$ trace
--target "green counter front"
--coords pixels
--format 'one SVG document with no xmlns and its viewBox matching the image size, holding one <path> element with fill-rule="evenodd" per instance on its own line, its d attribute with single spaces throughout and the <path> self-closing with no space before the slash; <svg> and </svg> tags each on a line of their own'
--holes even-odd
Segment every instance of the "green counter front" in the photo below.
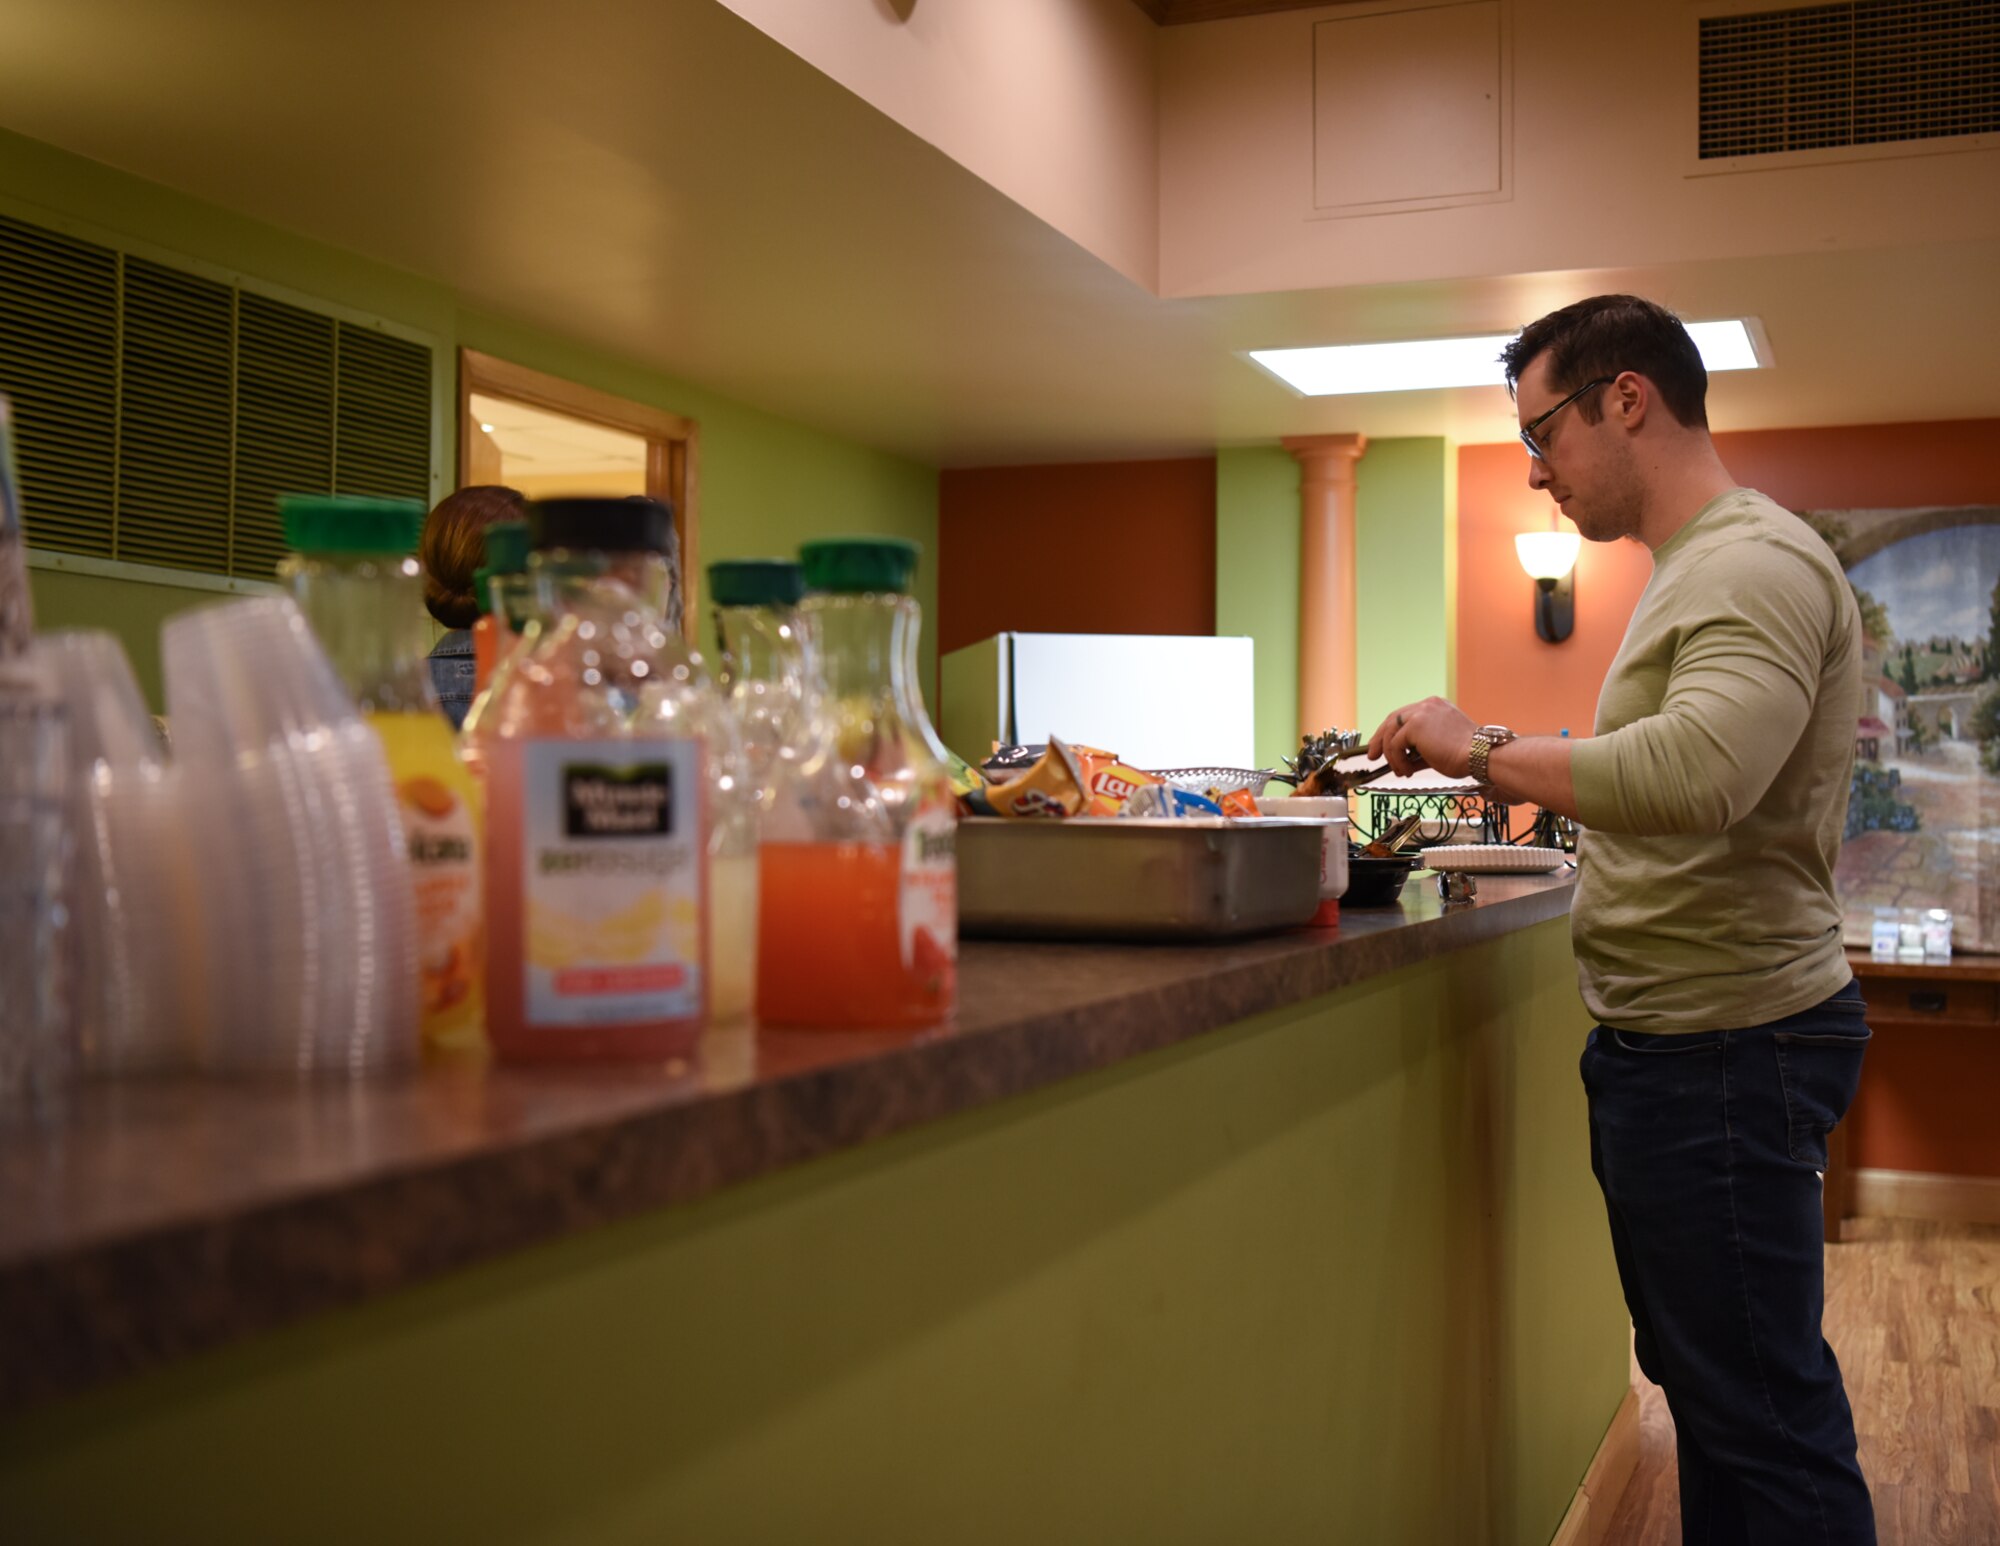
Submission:
<svg viewBox="0 0 2000 1546">
<path fill-rule="evenodd" d="M 10 1542 L 613 1543 L 1357 1542 L 1373 1546 L 1538 1546 L 1551 1538 L 1627 1389 L 1627 1329 L 1588 1152 L 1576 1061 L 1589 1024 L 1576 996 L 1565 916 L 1534 922 L 1112 1064 L 619 1222 L 574 1233 L 29 1407 L 0 1426 L 0 1537 Z"/>
</svg>

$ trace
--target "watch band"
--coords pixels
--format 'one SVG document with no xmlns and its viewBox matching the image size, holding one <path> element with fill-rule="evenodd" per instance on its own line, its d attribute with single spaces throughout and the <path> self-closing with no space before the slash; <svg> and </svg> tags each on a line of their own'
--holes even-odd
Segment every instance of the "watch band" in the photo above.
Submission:
<svg viewBox="0 0 2000 1546">
<path fill-rule="evenodd" d="M 1469 756 L 1469 771 L 1474 780 L 1482 786 L 1490 784 L 1489 762 L 1492 749 L 1517 739 L 1516 733 L 1502 725 L 1483 725 L 1473 734 Z"/>
</svg>

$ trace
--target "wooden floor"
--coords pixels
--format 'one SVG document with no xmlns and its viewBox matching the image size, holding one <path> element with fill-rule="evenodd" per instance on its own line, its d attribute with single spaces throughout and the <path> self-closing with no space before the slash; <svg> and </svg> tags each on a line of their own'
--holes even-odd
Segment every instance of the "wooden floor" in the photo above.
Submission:
<svg viewBox="0 0 2000 1546">
<path fill-rule="evenodd" d="M 1840 1360 L 1856 1420 L 1861 1464 L 1875 1498 L 1880 1546 L 2000 1546 L 2000 1227 L 1883 1219 L 1850 1219 L 1844 1242 L 1827 1248 L 1827 1335 Z M 1635 1367 L 1632 1375 L 1641 1399 L 1641 1460 L 1603 1539 L 1605 1546 L 1677 1546 L 1680 1540 L 1672 1421 L 1661 1393 Z"/>
</svg>

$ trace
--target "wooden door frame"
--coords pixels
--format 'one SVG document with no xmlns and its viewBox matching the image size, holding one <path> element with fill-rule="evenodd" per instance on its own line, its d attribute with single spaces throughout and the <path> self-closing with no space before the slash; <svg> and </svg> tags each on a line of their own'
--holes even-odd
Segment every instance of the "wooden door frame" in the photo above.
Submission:
<svg viewBox="0 0 2000 1546">
<path fill-rule="evenodd" d="M 476 393 L 515 401 L 639 436 L 646 442 L 646 494 L 671 505 L 679 544 L 684 635 L 692 641 L 698 634 L 700 576 L 698 502 L 699 431 L 697 421 L 461 346 L 458 352 L 457 487 L 465 486 L 477 423 L 469 400 Z"/>
</svg>

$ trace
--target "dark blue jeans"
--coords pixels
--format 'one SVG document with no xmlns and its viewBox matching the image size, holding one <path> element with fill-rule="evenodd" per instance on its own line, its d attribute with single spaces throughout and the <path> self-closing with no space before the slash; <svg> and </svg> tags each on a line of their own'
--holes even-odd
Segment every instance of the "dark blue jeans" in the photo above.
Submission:
<svg viewBox="0 0 2000 1546">
<path fill-rule="evenodd" d="M 1858 1466 L 1852 1417 L 1835 1355 L 1822 1336 L 1824 1256 L 1820 1171 L 1826 1163 L 1826 1137 L 1853 1099 L 1869 1034 L 1858 987 L 1853 984 L 1811 1009 L 1759 1027 L 1678 1035 L 1647 1035 L 1596 1027 L 1580 1062 L 1589 1104 L 1592 1165 L 1606 1199 L 1612 1240 L 1643 1371 L 1665 1391 L 1677 1433 L 1683 1542 L 1690 1546 L 1845 1546 L 1876 1541 L 1870 1495 Z"/>
</svg>

